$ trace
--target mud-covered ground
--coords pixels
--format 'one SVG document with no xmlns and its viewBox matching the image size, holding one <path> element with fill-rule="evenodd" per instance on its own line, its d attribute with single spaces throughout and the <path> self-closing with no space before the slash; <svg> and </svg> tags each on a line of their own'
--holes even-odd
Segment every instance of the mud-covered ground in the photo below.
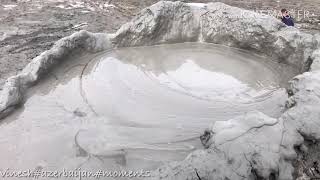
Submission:
<svg viewBox="0 0 320 180">
<path fill-rule="evenodd" d="M 152 4 L 160 0 L 0 0 L 0 90 L 6 78 L 17 73 L 32 59 L 44 51 L 48 49 L 59 39 L 82 29 L 94 32 L 114 32 L 124 23 L 128 21 L 138 12 L 143 8 Z M 185 2 L 211 2 L 220 1 L 231 5 L 253 10 L 277 10 L 284 7 L 300 14 L 304 14 L 308 11 L 308 17 L 299 19 L 299 26 L 313 31 L 319 29 L 319 19 L 317 15 L 320 8 L 320 1 L 316 0 L 293 0 L 281 2 L 274 0 L 265 1 L 260 0 L 188 0 Z"/>
<path fill-rule="evenodd" d="M 152 4 L 160 0 L 62 0 L 0 0 L 0 88 L 8 77 L 17 73 L 32 59 L 52 46 L 54 42 L 61 38 L 71 34 L 76 31 L 83 29 L 95 32 L 114 32 L 124 23 L 128 21 L 138 12 L 143 8 Z M 185 2 L 211 2 L 220 1 L 231 5 L 253 10 L 278 10 L 283 7 L 292 10 L 293 14 L 303 14 L 308 13 L 306 18 L 299 19 L 299 26 L 313 31 L 320 29 L 318 12 L 320 8 L 320 1 L 316 0 L 298 0 L 282 1 L 270 0 L 266 1 L 262 0 L 188 0 Z M 265 11 L 261 13 L 270 13 Z"/>
</svg>

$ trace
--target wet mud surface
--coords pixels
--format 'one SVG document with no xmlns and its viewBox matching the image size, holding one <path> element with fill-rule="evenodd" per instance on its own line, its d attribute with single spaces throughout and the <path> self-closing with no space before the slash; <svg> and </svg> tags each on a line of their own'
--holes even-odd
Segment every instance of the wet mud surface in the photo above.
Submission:
<svg viewBox="0 0 320 180">
<path fill-rule="evenodd" d="M 54 43 L 61 38 L 80 30 L 87 30 L 93 32 L 102 32 L 113 33 L 123 24 L 131 19 L 142 9 L 155 3 L 159 0 L 113 0 L 108 2 L 101 0 L 61 0 L 57 1 L 51 0 L 0 0 L 0 91 L 5 80 L 9 77 L 16 74 L 28 64 L 31 60 L 42 52 L 51 48 Z M 305 30 L 313 32 L 319 32 L 319 13 L 320 1 L 314 0 L 271 1 L 255 0 L 246 1 L 230 0 L 186 0 L 186 2 L 222 2 L 234 6 L 257 11 L 262 10 L 279 10 L 282 8 L 287 8 L 295 14 L 309 12 L 308 18 L 297 19 L 299 27 Z M 261 12 L 266 14 L 266 11 Z"/>
<path fill-rule="evenodd" d="M 80 167 L 87 170 L 104 169 L 138 169 L 155 169 L 165 162 L 182 160 L 193 150 L 202 147 L 199 137 L 208 125 L 216 121 L 224 121 L 251 111 L 258 110 L 272 117 L 278 117 L 284 109 L 287 94 L 284 88 L 287 81 L 299 72 L 287 65 L 279 64 L 270 59 L 252 54 L 246 51 L 221 46 L 196 43 L 180 44 L 118 49 L 113 51 L 73 57 L 66 61 L 57 68 L 45 79 L 29 91 L 27 100 L 24 105 L 13 114 L 2 122 L 0 128 L 0 156 L 1 160 L 0 167 L 20 169 L 39 168 L 55 170 L 64 168 L 71 169 Z"/>
</svg>

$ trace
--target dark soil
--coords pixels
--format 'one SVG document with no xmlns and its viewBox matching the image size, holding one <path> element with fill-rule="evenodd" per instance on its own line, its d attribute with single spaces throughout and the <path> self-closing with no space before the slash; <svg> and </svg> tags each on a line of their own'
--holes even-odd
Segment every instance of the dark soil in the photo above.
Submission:
<svg viewBox="0 0 320 180">
<path fill-rule="evenodd" d="M 301 146 L 296 148 L 296 151 L 298 155 L 298 157 L 294 163 L 295 170 L 294 177 L 298 180 L 320 180 L 320 142 L 314 141 L 305 141 L 304 145 Z"/>
</svg>

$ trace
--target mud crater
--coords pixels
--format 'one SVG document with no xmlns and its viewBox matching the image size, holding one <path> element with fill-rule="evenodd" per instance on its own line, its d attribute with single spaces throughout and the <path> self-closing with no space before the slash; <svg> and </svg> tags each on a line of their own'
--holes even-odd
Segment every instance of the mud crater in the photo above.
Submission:
<svg viewBox="0 0 320 180">
<path fill-rule="evenodd" d="M 192 150 L 203 148 L 199 139 L 203 131 L 210 124 L 216 121 L 225 121 L 250 111 L 258 110 L 272 117 L 278 118 L 282 114 L 287 95 L 285 88 L 289 79 L 296 75 L 298 71 L 292 67 L 278 63 L 266 57 L 256 55 L 247 51 L 224 46 L 202 43 L 182 43 L 176 44 L 141 47 L 121 48 L 110 51 L 80 56 L 74 55 L 56 68 L 36 86 L 30 89 L 27 100 L 22 109 L 9 116 L 1 127 L 1 139 L 9 140 L 0 144 L 1 153 L 6 155 L 3 166 L 8 164 L 13 167 L 20 166 L 27 168 L 24 162 L 37 166 L 39 162 L 45 162 L 58 169 L 61 162 L 76 163 L 83 168 L 94 169 L 98 166 L 102 168 L 121 169 L 154 169 L 166 162 L 183 160 Z M 75 162 L 84 158 L 90 158 L 81 164 Z M 18 149 L 11 142 L 21 142 Z"/>
</svg>

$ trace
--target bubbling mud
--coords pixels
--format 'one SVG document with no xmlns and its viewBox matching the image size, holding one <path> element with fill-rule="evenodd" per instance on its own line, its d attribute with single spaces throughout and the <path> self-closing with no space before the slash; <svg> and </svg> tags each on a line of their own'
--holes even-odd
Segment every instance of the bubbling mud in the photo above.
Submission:
<svg viewBox="0 0 320 180">
<path fill-rule="evenodd" d="M 71 169 L 80 167 L 84 169 L 154 169 L 165 162 L 182 160 L 191 151 L 197 148 L 201 148 L 199 136 L 208 125 L 216 121 L 223 121 L 248 112 L 258 110 L 272 117 L 279 117 L 282 113 L 287 96 L 285 89 L 286 82 L 297 74 L 297 70 L 287 65 L 275 62 L 270 59 L 253 54 L 247 51 L 217 45 L 198 43 L 184 43 L 178 44 L 153 46 L 149 47 L 122 48 L 111 51 L 93 55 L 87 55 L 80 58 L 71 58 L 53 71 L 48 78 L 30 90 L 27 100 L 23 107 L 4 121 L 0 126 L 0 146 L 1 168 L 39 168 L 54 169 L 67 168 Z"/>
</svg>

